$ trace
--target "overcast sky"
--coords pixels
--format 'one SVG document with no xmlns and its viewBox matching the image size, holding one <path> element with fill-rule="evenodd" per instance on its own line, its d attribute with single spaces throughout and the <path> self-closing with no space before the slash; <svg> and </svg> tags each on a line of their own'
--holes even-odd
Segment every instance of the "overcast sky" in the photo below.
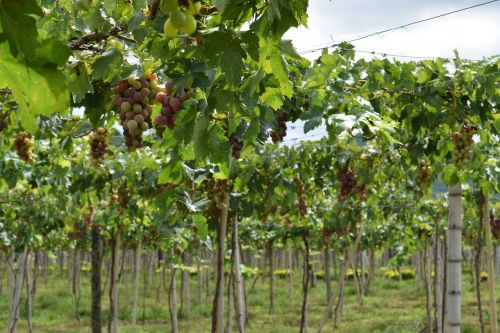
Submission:
<svg viewBox="0 0 500 333">
<path fill-rule="evenodd" d="M 325 45 L 329 42 L 336 42 L 402 25 L 487 1 L 485 0 L 333 0 L 309 0 L 309 13 L 308 28 L 291 29 L 284 37 L 291 40 L 299 51 Z M 358 50 L 415 56 L 442 57 L 453 57 L 453 50 L 457 49 L 462 58 L 482 59 L 482 57 L 500 54 L 500 1 L 472 9 L 376 36 L 353 43 Z M 304 135 L 302 131 L 302 123 L 290 125 L 285 142 L 292 143 L 297 138 L 314 136 L 310 139 L 318 139 L 325 129 L 319 129 Z M 308 59 L 315 59 L 321 54 L 319 52 L 304 54 Z M 359 54 L 364 57 L 371 57 L 371 55 Z"/>
</svg>

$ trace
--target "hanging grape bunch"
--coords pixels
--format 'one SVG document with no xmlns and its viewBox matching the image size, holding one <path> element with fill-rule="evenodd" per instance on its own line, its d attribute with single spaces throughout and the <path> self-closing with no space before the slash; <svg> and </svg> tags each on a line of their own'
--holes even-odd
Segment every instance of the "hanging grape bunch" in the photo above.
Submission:
<svg viewBox="0 0 500 333">
<path fill-rule="evenodd" d="M 366 184 L 363 184 L 358 187 L 357 191 L 359 195 L 360 201 L 361 201 L 363 202 L 367 200 L 366 189 Z"/>
<path fill-rule="evenodd" d="M 299 214 L 304 217 L 307 213 L 307 207 L 304 196 L 304 187 L 302 182 L 299 177 L 295 177 L 295 182 L 297 190 L 298 202 L 298 206 Z"/>
<path fill-rule="evenodd" d="M 129 191 L 127 187 L 124 186 L 119 190 L 118 195 L 118 199 L 120 207 L 121 212 L 122 211 L 128 208 L 129 202 Z"/>
<path fill-rule="evenodd" d="M 161 112 L 155 119 L 155 125 L 158 136 L 162 136 L 165 129 L 167 126 L 170 130 L 175 128 L 175 122 L 176 114 L 181 111 L 183 103 L 188 100 L 196 97 L 196 93 L 194 89 L 186 87 L 183 93 L 174 93 L 174 82 L 170 80 L 165 85 L 165 92 L 158 92 L 155 97 L 156 101 L 160 102 L 162 105 Z"/>
<path fill-rule="evenodd" d="M 232 155 L 235 159 L 239 159 L 241 155 L 241 150 L 243 149 L 244 143 L 244 142 L 237 137 L 236 137 L 234 133 L 230 135 L 229 136 L 228 128 L 227 124 L 223 124 L 222 127 L 225 133 L 225 136 L 228 137 L 232 150 Z"/>
<path fill-rule="evenodd" d="M 281 142 L 282 142 L 287 133 L 287 127 L 286 123 L 289 119 L 289 118 L 288 114 L 284 113 L 277 118 L 278 122 L 278 127 L 277 131 L 275 130 L 271 133 L 271 137 L 274 144 Z"/>
<path fill-rule="evenodd" d="M 464 124 L 458 132 L 453 133 L 452 139 L 453 139 L 455 146 L 455 150 L 452 152 L 453 162 L 457 167 L 462 168 L 464 165 L 464 163 L 472 158 L 472 151 L 473 137 L 474 133 L 472 127 L 466 124 Z"/>
<path fill-rule="evenodd" d="M 142 146 L 142 133 L 147 130 L 152 126 L 151 119 L 152 110 L 151 106 L 154 102 L 154 99 L 158 89 L 156 85 L 156 78 L 154 74 L 149 73 L 138 79 L 131 77 L 126 80 L 121 80 L 113 90 L 112 100 L 118 106 L 120 113 L 120 118 L 124 132 L 125 138 L 125 142 L 130 152 Z"/>
<path fill-rule="evenodd" d="M 31 150 L 34 143 L 30 136 L 27 132 L 21 132 L 16 135 L 16 136 L 14 140 L 13 145 L 19 158 L 29 163 L 33 163 L 34 161 L 34 155 Z"/>
<path fill-rule="evenodd" d="M 340 184 L 340 192 L 338 196 L 338 201 L 343 202 L 347 199 L 350 194 L 354 192 L 356 184 L 355 172 L 355 168 L 351 166 L 347 166 L 337 171 L 337 179 Z"/>
<path fill-rule="evenodd" d="M 108 143 L 109 145 L 108 139 L 109 133 L 108 129 L 102 128 L 98 128 L 89 136 L 89 142 L 91 149 L 91 157 L 92 161 L 96 164 L 101 164 L 103 161 L 108 149 Z"/>
<path fill-rule="evenodd" d="M 162 0 L 160 6 L 160 11 L 164 14 L 169 16 L 164 25 L 164 32 L 167 37 L 175 37 L 179 32 L 191 35 L 196 31 L 197 23 L 194 16 L 198 15 L 202 6 L 201 1 L 193 0 Z"/>
<path fill-rule="evenodd" d="M 432 173 L 432 171 L 430 165 L 423 159 L 419 161 L 419 162 L 416 173 L 416 179 L 418 183 L 422 188 L 426 188 L 430 184 Z"/>
<path fill-rule="evenodd" d="M 492 214 L 490 217 L 491 230 L 493 235 L 497 240 L 500 239 L 500 220 L 499 218 L 495 218 Z"/>
</svg>

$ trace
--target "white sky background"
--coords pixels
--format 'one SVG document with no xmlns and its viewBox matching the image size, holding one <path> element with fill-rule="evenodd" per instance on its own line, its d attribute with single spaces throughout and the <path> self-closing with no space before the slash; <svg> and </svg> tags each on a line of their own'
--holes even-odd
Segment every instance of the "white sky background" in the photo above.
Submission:
<svg viewBox="0 0 500 333">
<path fill-rule="evenodd" d="M 292 29 L 285 35 L 285 39 L 291 39 L 297 50 L 310 49 L 332 43 L 395 27 L 451 11 L 481 3 L 487 0 L 328 0 L 310 0 L 308 12 L 308 28 Z M 358 50 L 404 55 L 434 57 L 454 57 L 453 50 L 457 49 L 462 58 L 481 59 L 488 56 L 500 54 L 500 1 L 472 9 L 376 36 L 352 43 Z M 301 139 L 317 140 L 325 132 L 324 128 L 319 128 L 304 135 L 301 121 L 294 124 L 288 124 L 288 134 L 283 141 L 287 144 L 292 144 Z M 315 59 L 320 55 L 321 51 L 303 55 L 310 60 Z M 369 54 L 358 53 L 359 57 L 372 58 Z"/>
</svg>

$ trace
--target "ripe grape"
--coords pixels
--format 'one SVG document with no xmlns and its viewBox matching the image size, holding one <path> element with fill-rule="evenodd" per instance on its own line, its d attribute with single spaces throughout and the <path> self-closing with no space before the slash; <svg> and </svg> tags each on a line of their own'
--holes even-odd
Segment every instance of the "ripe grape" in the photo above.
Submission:
<svg viewBox="0 0 500 333">
<path fill-rule="evenodd" d="M 101 164 L 103 161 L 106 154 L 108 150 L 108 141 L 109 131 L 104 128 L 98 128 L 91 134 L 89 138 L 89 142 L 91 149 L 91 157 L 92 161 L 96 164 Z"/>
<path fill-rule="evenodd" d="M 304 186 L 302 182 L 298 176 L 294 179 L 297 191 L 298 203 L 298 208 L 299 214 L 304 217 L 307 213 L 307 206 L 305 201 L 304 192 Z"/>
<path fill-rule="evenodd" d="M 158 136 L 162 136 L 166 126 L 169 129 L 175 129 L 175 123 L 176 113 L 182 111 L 182 104 L 187 100 L 192 98 L 196 96 L 194 90 L 185 88 L 184 93 L 180 94 L 174 94 L 174 82 L 170 80 L 165 85 L 165 92 L 160 92 L 155 96 L 155 100 L 160 101 L 163 106 L 161 110 L 161 114 L 155 118 L 155 125 Z M 152 124 L 147 124 L 150 126 Z"/>
<path fill-rule="evenodd" d="M 30 135 L 26 132 L 19 132 L 14 139 L 13 145 L 15 149 L 18 156 L 23 160 L 29 163 L 33 163 L 34 161 L 34 155 L 31 150 L 34 143 L 32 139 L 31 141 Z"/>
<path fill-rule="evenodd" d="M 419 184 L 422 188 L 425 188 L 429 186 L 432 174 L 431 168 L 423 158 L 422 160 L 420 160 L 418 165 L 416 175 L 416 179 Z"/>
<path fill-rule="evenodd" d="M 453 141 L 456 149 L 452 152 L 452 156 L 453 162 L 458 168 L 463 168 L 466 162 L 472 159 L 472 155 L 473 151 L 472 149 L 474 132 L 472 127 L 467 124 L 463 124 L 459 132 L 454 132 L 452 136 Z"/>
<path fill-rule="evenodd" d="M 352 166 L 347 166 L 340 169 L 337 173 L 337 179 L 340 185 L 340 189 L 338 195 L 338 201 L 343 202 L 347 200 L 350 195 L 356 191 L 360 194 L 360 198 L 362 201 L 366 200 L 365 190 L 366 186 L 364 184 L 357 188 L 356 187 L 357 182 L 355 176 L 355 168 Z"/>
<path fill-rule="evenodd" d="M 277 118 L 278 122 L 278 128 L 277 132 L 276 130 L 271 133 L 271 136 L 273 143 L 277 143 L 282 142 L 287 133 L 287 127 L 286 123 L 289 119 L 289 118 L 288 114 L 283 113 Z"/>
<path fill-rule="evenodd" d="M 113 94 L 112 99 L 118 105 L 120 112 L 120 119 L 122 124 L 125 137 L 125 142 L 130 151 L 140 147 L 142 142 L 142 132 L 148 130 L 151 125 L 151 118 L 152 110 L 150 105 L 154 103 L 156 94 L 159 90 L 155 81 L 156 77 L 149 69 L 144 76 L 136 79 L 132 77 L 121 81 L 113 88 Z"/>
</svg>

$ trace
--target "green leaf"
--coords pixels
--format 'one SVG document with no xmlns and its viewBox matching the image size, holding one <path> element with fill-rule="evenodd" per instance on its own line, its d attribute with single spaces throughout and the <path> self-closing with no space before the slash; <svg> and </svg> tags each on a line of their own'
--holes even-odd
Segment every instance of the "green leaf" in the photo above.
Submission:
<svg viewBox="0 0 500 333">
<path fill-rule="evenodd" d="M 207 139 L 208 135 L 208 128 L 210 121 L 206 116 L 200 113 L 196 119 L 194 131 L 193 136 L 193 144 L 196 158 L 202 160 L 207 157 L 209 152 L 208 149 Z"/>
<path fill-rule="evenodd" d="M 196 227 L 201 241 L 206 241 L 208 234 L 208 227 L 206 223 L 206 219 L 203 215 L 195 214 L 197 215 L 192 215 L 192 220 Z"/>
<path fill-rule="evenodd" d="M 210 158 L 212 162 L 217 163 L 226 163 L 229 161 L 229 157 L 230 145 L 228 140 L 225 136 L 223 131 L 221 127 L 216 126 L 211 130 L 210 135 Z"/>
<path fill-rule="evenodd" d="M 268 105 L 275 110 L 277 110 L 282 107 L 283 103 L 283 97 L 279 89 L 278 88 L 274 88 L 268 87 L 265 91 L 260 97 L 261 102 L 266 104 Z"/>
<path fill-rule="evenodd" d="M 285 96 L 290 98 L 293 93 L 293 88 L 288 78 L 288 71 L 287 66 L 280 54 L 276 52 L 272 54 L 270 61 L 271 73 L 279 80 L 281 93 Z"/>
<path fill-rule="evenodd" d="M 42 63 L 46 62 L 54 64 L 60 66 L 64 65 L 68 59 L 71 53 L 67 45 L 61 41 L 54 38 L 51 38 L 44 40 L 36 50 L 36 56 L 38 61 L 43 60 Z"/>
<path fill-rule="evenodd" d="M 58 112 L 65 115 L 69 110 L 69 94 L 65 84 L 66 80 L 62 73 L 53 68 L 37 68 L 29 67 L 12 57 L 5 45 L 0 47 L 0 86 L 10 88 L 14 98 L 19 105 L 19 117 L 22 124 L 31 134 L 36 133 L 38 129 L 36 121 L 38 115 L 49 116 Z"/>
<path fill-rule="evenodd" d="M 228 5 L 230 1 L 231 0 L 215 0 L 213 1 L 214 5 L 220 13 L 223 13 Z"/>
<path fill-rule="evenodd" d="M 241 41 L 234 33 L 217 31 L 212 33 L 205 35 L 205 45 L 207 45 L 204 50 L 209 63 L 214 66 L 219 66 L 224 74 L 229 85 L 236 86 L 240 83 L 244 68 L 243 59 L 247 56 L 241 45 Z M 213 47 L 209 45 L 217 45 L 220 47 Z"/>
<path fill-rule="evenodd" d="M 123 64 L 123 57 L 122 53 L 114 49 L 105 53 L 101 56 L 96 57 L 93 66 L 93 70 L 92 75 L 93 79 L 97 80 L 103 78 L 107 79 L 107 81 L 112 81 L 109 79 L 115 77 L 120 68 Z"/>
<path fill-rule="evenodd" d="M 9 44 L 11 53 L 15 56 L 20 52 L 24 53 L 29 58 L 33 58 L 37 44 L 37 36 L 36 21 L 31 15 L 43 16 L 42 10 L 37 4 L 35 0 L 25 0 L 21 1 L 17 0 L 2 0 L 0 3 L 0 21 L 2 29 L 2 33 L 0 37 L 0 41 L 7 40 Z"/>
<path fill-rule="evenodd" d="M 259 118 L 255 117 L 253 117 L 244 135 L 244 140 L 250 142 L 254 142 L 256 139 L 260 131 L 260 122 Z"/>
<path fill-rule="evenodd" d="M 419 71 L 417 75 L 417 83 L 427 83 L 432 77 L 433 73 L 430 69 L 426 68 L 424 68 Z"/>
</svg>

